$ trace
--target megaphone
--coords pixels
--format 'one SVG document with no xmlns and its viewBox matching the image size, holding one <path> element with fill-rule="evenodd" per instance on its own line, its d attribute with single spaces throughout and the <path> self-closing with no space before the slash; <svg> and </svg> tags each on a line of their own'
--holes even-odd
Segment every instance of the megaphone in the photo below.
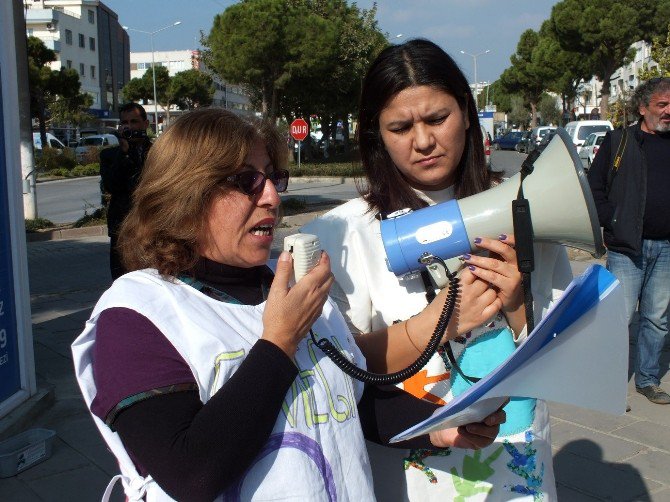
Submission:
<svg viewBox="0 0 670 502">
<path fill-rule="evenodd" d="M 428 254 L 445 260 L 475 251 L 474 238 L 514 233 L 512 210 L 512 201 L 516 199 L 522 176 L 518 173 L 496 187 L 466 198 L 448 201 L 417 210 L 400 210 L 385 216 L 381 222 L 381 233 L 389 270 L 399 277 L 423 270 L 426 266 L 420 259 Z M 529 201 L 534 241 L 564 244 L 590 252 L 595 257 L 601 257 L 605 252 L 595 205 L 581 162 L 568 134 L 564 129 L 558 128 L 554 137 L 534 163 L 534 170 L 523 179 L 523 194 Z"/>
</svg>

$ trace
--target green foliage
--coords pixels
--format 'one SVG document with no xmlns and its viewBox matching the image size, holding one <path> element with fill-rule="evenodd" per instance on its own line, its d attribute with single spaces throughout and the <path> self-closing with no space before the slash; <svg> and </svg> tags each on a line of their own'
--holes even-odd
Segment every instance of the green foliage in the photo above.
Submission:
<svg viewBox="0 0 670 502">
<path fill-rule="evenodd" d="M 516 53 L 510 57 L 512 65 L 504 71 L 500 78 L 503 89 L 508 93 L 521 95 L 522 100 L 530 106 L 531 112 L 531 127 L 535 127 L 537 119 L 537 105 L 546 86 L 547 75 L 546 62 L 538 56 L 537 50 L 540 38 L 538 33 L 530 29 L 523 32 L 518 43 Z"/>
<path fill-rule="evenodd" d="M 78 177 L 100 175 L 100 170 L 99 163 L 95 162 L 97 163 L 92 163 L 84 165 L 78 165 L 73 168 L 71 172 L 73 176 Z"/>
<path fill-rule="evenodd" d="M 331 115 L 344 118 L 355 109 L 361 79 L 372 58 L 388 43 L 377 27 L 375 16 L 376 9 L 365 11 L 343 0 L 247 0 L 228 7 L 223 13 L 216 16 L 209 35 L 203 37 L 202 42 L 208 49 L 205 54 L 206 64 L 227 81 L 244 85 L 254 104 L 262 110 L 264 115 L 273 120 L 279 115 L 291 119 L 297 116 L 319 115 L 323 126 Z"/>
<path fill-rule="evenodd" d="M 170 90 L 180 109 L 191 109 L 203 106 L 209 106 L 212 102 L 215 90 L 211 76 L 196 69 L 192 69 L 179 72 L 170 80 Z"/>
<path fill-rule="evenodd" d="M 652 43 L 651 54 L 651 58 L 659 64 L 651 69 L 646 62 L 638 73 L 639 78 L 645 81 L 655 77 L 666 77 L 670 76 L 670 24 L 668 24 L 665 38 L 662 36 L 655 37 Z"/>
<path fill-rule="evenodd" d="M 51 228 L 55 226 L 55 224 L 49 220 L 44 218 L 37 218 L 33 219 L 25 219 L 25 231 L 31 233 L 47 228 Z"/>
<path fill-rule="evenodd" d="M 528 126 L 529 123 L 530 113 L 523 100 L 524 99 L 517 95 L 511 97 L 510 104 L 511 102 L 511 109 L 508 115 L 508 120 L 509 124 L 517 128 L 522 129 Z"/>
<path fill-rule="evenodd" d="M 37 173 L 45 173 L 57 169 L 63 169 L 68 171 L 75 167 L 76 163 L 72 149 L 67 149 L 61 152 L 60 150 L 54 148 L 46 147 L 41 150 L 41 154 L 35 156 L 35 165 Z"/>
<path fill-rule="evenodd" d="M 73 225 L 74 229 L 75 228 L 94 226 L 105 225 L 107 220 L 107 211 L 105 207 L 96 209 L 90 214 L 86 210 L 83 217 L 77 220 Z"/>
<path fill-rule="evenodd" d="M 586 55 L 590 62 L 590 70 L 602 83 L 600 108 L 603 115 L 607 116 L 610 91 L 610 78 L 614 71 L 623 64 L 631 54 L 629 49 L 631 44 L 642 39 L 647 40 L 660 33 L 656 13 L 667 2 L 656 0 L 637 0 L 633 2 L 629 0 L 562 0 L 553 7 L 550 21 L 563 49 Z"/>
<path fill-rule="evenodd" d="M 332 162 L 327 163 L 310 163 L 308 164 L 302 163 L 299 170 L 296 164 L 289 164 L 288 169 L 292 178 L 314 176 L 354 177 L 363 177 L 364 175 L 360 162 Z"/>
<path fill-rule="evenodd" d="M 542 119 L 542 125 L 553 124 L 560 124 L 561 110 L 557 107 L 556 98 L 544 92 L 538 104 L 538 111 Z"/>
<path fill-rule="evenodd" d="M 54 168 L 47 171 L 46 174 L 47 174 L 52 177 L 73 177 L 71 169 L 67 169 L 62 167 L 57 167 L 59 168 Z"/>
<path fill-rule="evenodd" d="M 81 123 L 89 118 L 85 111 L 92 103 L 92 99 L 88 94 L 82 93 L 78 74 L 75 70 L 62 67 L 58 70 L 51 70 L 49 63 L 56 60 L 56 54 L 45 46 L 38 37 L 29 36 L 27 42 L 29 83 L 31 100 L 31 116 L 38 119 L 43 144 L 45 141 L 45 133 L 48 121 L 59 123 Z"/>
</svg>

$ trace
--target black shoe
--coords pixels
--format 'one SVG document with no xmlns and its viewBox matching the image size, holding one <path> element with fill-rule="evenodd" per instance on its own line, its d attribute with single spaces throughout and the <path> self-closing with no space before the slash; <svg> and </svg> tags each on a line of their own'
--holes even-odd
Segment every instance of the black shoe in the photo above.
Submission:
<svg viewBox="0 0 670 502">
<path fill-rule="evenodd" d="M 636 391 L 641 394 L 645 396 L 650 402 L 657 404 L 670 404 L 670 395 L 664 391 L 657 385 L 650 385 L 645 387 L 636 387 Z"/>
</svg>

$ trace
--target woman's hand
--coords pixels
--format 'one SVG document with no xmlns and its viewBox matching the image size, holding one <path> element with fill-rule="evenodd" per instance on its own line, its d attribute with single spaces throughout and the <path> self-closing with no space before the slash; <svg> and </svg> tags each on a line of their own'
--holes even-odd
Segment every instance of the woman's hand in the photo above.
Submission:
<svg viewBox="0 0 670 502">
<path fill-rule="evenodd" d="M 478 247 L 489 251 L 489 256 L 464 255 L 464 260 L 468 266 L 468 270 L 479 278 L 488 282 L 497 292 L 502 302 L 502 311 L 505 316 L 510 327 L 518 337 L 526 323 L 526 319 L 521 274 L 518 269 L 516 252 L 514 248 L 514 237 L 502 234 L 499 239 L 481 238 L 475 239 L 475 243 Z"/>
<path fill-rule="evenodd" d="M 502 307 L 502 301 L 499 297 L 497 290 L 486 281 L 479 278 L 466 268 L 460 275 L 459 284 L 459 292 L 456 305 L 449 323 L 444 341 L 458 337 L 481 325 L 493 317 Z M 444 288 L 430 304 L 420 313 L 410 319 L 411 323 L 407 327 L 409 336 L 417 347 L 424 348 L 433 333 L 447 297 L 449 288 Z"/>
<path fill-rule="evenodd" d="M 291 254 L 285 251 L 280 254 L 274 279 L 269 292 L 263 316 L 263 322 L 264 328 L 262 337 L 278 346 L 290 357 L 294 356 L 297 346 L 307 333 L 321 313 L 334 279 L 331 273 L 329 256 L 323 251 L 319 263 L 296 284 L 289 289 L 289 281 L 291 277 L 293 268 L 293 262 Z"/>
<path fill-rule="evenodd" d="M 463 256 L 469 270 L 476 276 L 492 285 L 497 291 L 503 305 L 502 312 L 513 312 L 523 305 L 523 293 L 521 283 L 521 274 L 518 269 L 516 252 L 514 248 L 514 236 L 501 235 L 500 239 L 482 238 L 475 239 L 475 243 L 478 247 L 489 251 L 489 257 L 468 254 Z"/>
<path fill-rule="evenodd" d="M 477 450 L 491 445 L 499 433 L 500 425 L 506 421 L 506 414 L 502 407 L 495 412 L 485 418 L 482 422 L 469 424 L 455 428 L 445 429 L 429 433 L 430 440 L 433 445 L 440 448 L 451 447 Z"/>
</svg>

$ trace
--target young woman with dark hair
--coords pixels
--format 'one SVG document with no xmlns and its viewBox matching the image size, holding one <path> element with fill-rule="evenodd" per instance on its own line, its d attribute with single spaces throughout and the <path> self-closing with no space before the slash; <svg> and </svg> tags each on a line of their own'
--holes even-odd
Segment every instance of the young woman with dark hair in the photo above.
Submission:
<svg viewBox="0 0 670 502">
<path fill-rule="evenodd" d="M 359 186 L 362 196 L 348 202 L 303 227 L 302 232 L 316 234 L 331 258 L 331 267 L 336 281 L 330 292 L 355 334 L 404 322 L 410 337 L 416 332 L 412 317 L 424 309 L 438 291 L 427 274 L 399 278 L 387 269 L 378 216 L 406 208 L 415 209 L 476 194 L 500 182 L 498 175 L 487 169 L 475 101 L 465 77 L 449 55 L 428 40 L 413 40 L 386 48 L 371 65 L 362 86 L 358 135 L 365 179 Z M 507 418 L 495 443 L 480 449 L 471 442 L 467 430 L 453 429 L 449 450 L 414 449 L 400 452 L 368 443 L 377 499 L 386 501 L 403 500 L 464 500 L 555 499 L 548 412 L 545 403 L 535 399 L 514 399 L 505 407 Z M 459 299 L 450 344 L 465 375 L 482 378 L 507 357 L 527 335 L 520 273 L 516 264 L 513 235 L 476 236 L 480 253 L 462 256 Z M 572 279 L 571 271 L 565 250 L 557 245 L 535 245 L 536 270 L 533 274 L 534 314 L 538 320 Z M 469 386 L 447 359 L 443 347 L 419 373 L 399 385 L 406 391 L 431 403 L 444 404 Z M 499 299 L 501 308 L 473 327 L 474 303 L 491 293 Z M 389 338 L 390 343 L 402 343 L 401 336 Z"/>
</svg>

